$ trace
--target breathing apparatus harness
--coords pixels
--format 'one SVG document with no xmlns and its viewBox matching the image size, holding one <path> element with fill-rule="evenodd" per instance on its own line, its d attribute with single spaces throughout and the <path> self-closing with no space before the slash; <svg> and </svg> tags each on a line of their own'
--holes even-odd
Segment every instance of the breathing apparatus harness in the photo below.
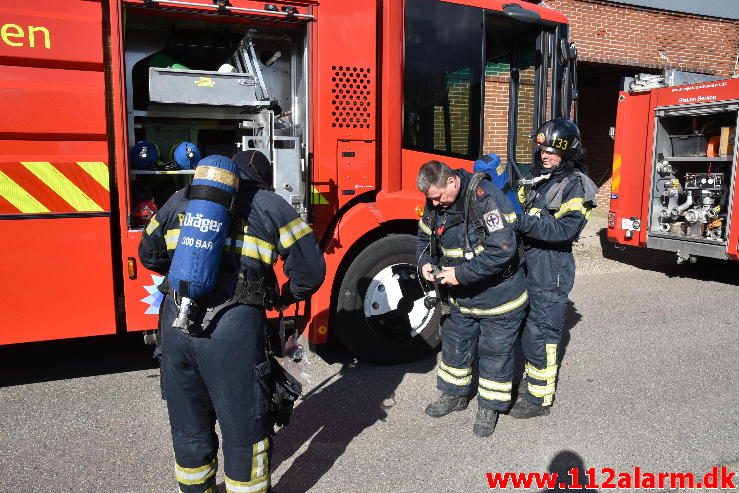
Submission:
<svg viewBox="0 0 739 493">
<path fill-rule="evenodd" d="M 214 319 L 227 308 L 239 304 L 256 306 L 268 309 L 276 308 L 278 291 L 277 280 L 273 271 L 266 275 L 250 273 L 241 269 L 240 261 L 236 249 L 232 249 L 231 256 L 234 269 L 238 274 L 233 296 L 226 301 L 213 307 L 204 308 L 200 303 L 192 301 L 190 310 L 195 313 L 200 311 L 204 313 L 197 331 L 190 330 L 194 324 L 190 324 L 180 330 L 191 335 L 200 334 L 207 331 Z M 229 235 L 233 239 L 238 231 L 243 229 L 243 221 L 238 220 L 237 213 L 239 206 L 238 195 L 231 195 L 214 187 L 186 185 L 184 195 L 188 200 L 199 199 L 215 202 L 220 204 L 227 209 L 232 218 Z M 269 187 L 257 181 L 242 181 L 241 189 L 251 192 L 261 189 L 269 189 Z M 182 297 L 175 293 L 175 301 L 179 308 Z"/>
<path fill-rule="evenodd" d="M 469 224 L 472 224 L 482 244 L 484 244 L 488 233 L 483 219 L 480 215 L 475 204 L 477 190 L 483 180 L 490 180 L 489 175 L 485 172 L 477 172 L 472 175 L 465 191 L 463 206 L 463 215 L 464 239 L 463 256 L 466 262 L 472 260 L 476 254 L 471 244 Z M 448 297 L 448 291 L 437 281 L 433 281 L 435 297 L 430 295 L 424 299 L 424 304 L 428 309 L 441 302 L 442 315 L 449 314 Z M 523 262 L 523 256 L 520 251 L 520 245 L 516 257 L 510 261 L 508 267 L 494 278 L 494 282 L 499 283 L 512 276 L 516 270 Z M 438 258 L 438 238 L 436 232 L 432 232 L 430 239 L 429 251 L 432 258 Z M 431 225 L 434 226 L 436 221 L 436 210 L 432 209 L 429 217 Z M 433 264 L 431 273 L 435 276 L 441 272 L 441 268 Z M 493 200 L 491 196 L 488 200 Z"/>
</svg>

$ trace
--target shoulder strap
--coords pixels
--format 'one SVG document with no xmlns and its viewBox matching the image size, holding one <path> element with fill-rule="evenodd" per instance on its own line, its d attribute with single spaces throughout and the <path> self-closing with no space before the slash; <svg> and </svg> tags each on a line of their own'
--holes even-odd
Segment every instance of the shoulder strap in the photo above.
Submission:
<svg viewBox="0 0 739 493">
<path fill-rule="evenodd" d="M 436 224 L 436 212 L 435 208 L 428 208 L 429 212 L 430 229 L 432 230 L 432 234 L 430 235 L 430 239 L 429 252 L 432 258 L 436 258 L 438 255 L 438 239 L 435 232 Z"/>
<path fill-rule="evenodd" d="M 474 256 L 474 251 L 471 246 L 469 236 L 469 231 L 470 207 L 476 199 L 476 191 L 482 181 L 487 178 L 487 174 L 483 172 L 478 172 L 473 175 L 468 184 L 464 201 L 464 247 L 463 252 L 465 260 L 471 260 Z M 478 231 L 481 226 L 484 232 L 484 226 L 478 215 L 475 207 L 472 207 L 474 216 L 473 221 L 473 225 Z"/>
</svg>

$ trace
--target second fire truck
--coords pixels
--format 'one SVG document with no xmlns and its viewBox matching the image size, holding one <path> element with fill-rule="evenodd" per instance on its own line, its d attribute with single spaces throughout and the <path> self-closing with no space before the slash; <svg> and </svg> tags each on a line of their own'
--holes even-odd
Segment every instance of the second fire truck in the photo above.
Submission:
<svg viewBox="0 0 739 493">
<path fill-rule="evenodd" d="M 719 79 L 712 77 L 707 80 L 689 83 L 685 79 L 692 75 L 669 71 L 662 75 L 643 75 L 638 77 L 619 95 L 614 150 L 611 200 L 608 221 L 608 239 L 619 244 L 676 252 L 678 262 L 696 261 L 698 257 L 739 260 L 739 189 L 737 185 L 737 122 L 739 111 L 739 79 Z"/>
</svg>

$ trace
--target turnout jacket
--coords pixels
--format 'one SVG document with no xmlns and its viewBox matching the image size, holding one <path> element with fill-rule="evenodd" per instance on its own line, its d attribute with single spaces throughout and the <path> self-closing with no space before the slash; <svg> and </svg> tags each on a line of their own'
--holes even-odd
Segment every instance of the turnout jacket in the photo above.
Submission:
<svg viewBox="0 0 739 493">
<path fill-rule="evenodd" d="M 218 281 L 214 290 L 202 300 L 196 300 L 207 306 L 215 306 L 230 299 L 235 293 L 239 271 L 251 279 L 274 280 L 273 266 L 278 256 L 284 260 L 283 270 L 289 280 L 288 286 L 283 288 L 283 296 L 291 297 L 291 301 L 302 300 L 317 290 L 323 282 L 325 274 L 325 261 L 311 229 L 281 197 L 271 191 L 256 187 L 250 182 L 242 181 L 239 189 L 235 216 L 232 220 L 219 268 Z M 154 272 L 164 274 L 168 272 L 178 241 L 185 209 L 189 201 L 187 197 L 188 186 L 173 195 L 153 217 L 143 233 L 139 249 L 139 257 L 143 265 Z"/>
<path fill-rule="evenodd" d="M 597 187 L 585 174 L 575 170 L 571 162 L 566 162 L 554 169 L 551 176 L 528 190 L 522 187 L 519 193 L 524 211 L 517 223 L 517 230 L 522 237 L 525 253 L 527 273 L 527 284 L 533 296 L 543 292 L 566 297 L 574 284 L 575 266 L 572 245 L 578 238 L 588 219 L 591 209 L 596 206 Z"/>
<path fill-rule="evenodd" d="M 474 217 L 469 217 L 467 231 L 474 254 L 470 260 L 464 258 L 465 237 L 464 222 L 464 206 L 466 191 L 472 175 L 461 169 L 454 171 L 461 180 L 459 193 L 455 202 L 447 209 L 435 207 L 427 200 L 419 226 L 417 240 L 417 255 L 419 268 L 429 262 L 434 265 L 454 267 L 459 286 L 449 286 L 450 302 L 458 307 L 460 312 L 472 316 L 492 316 L 504 314 L 526 306 L 528 298 L 523 271 L 521 267 L 513 224 L 516 220 L 516 215 L 509 199 L 487 179 L 481 182 L 469 207 L 476 209 L 469 216 L 475 215 L 481 221 L 476 229 Z"/>
</svg>

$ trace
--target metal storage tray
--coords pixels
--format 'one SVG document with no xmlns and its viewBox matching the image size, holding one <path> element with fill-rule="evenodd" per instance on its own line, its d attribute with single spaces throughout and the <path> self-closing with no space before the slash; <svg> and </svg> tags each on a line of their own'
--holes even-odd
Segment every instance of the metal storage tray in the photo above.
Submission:
<svg viewBox="0 0 739 493">
<path fill-rule="evenodd" d="M 243 73 L 191 70 L 183 70 L 149 67 L 149 99 L 151 103 L 221 106 L 252 107 L 268 106 L 271 102 L 259 100 L 256 80 L 252 75 Z"/>
</svg>

